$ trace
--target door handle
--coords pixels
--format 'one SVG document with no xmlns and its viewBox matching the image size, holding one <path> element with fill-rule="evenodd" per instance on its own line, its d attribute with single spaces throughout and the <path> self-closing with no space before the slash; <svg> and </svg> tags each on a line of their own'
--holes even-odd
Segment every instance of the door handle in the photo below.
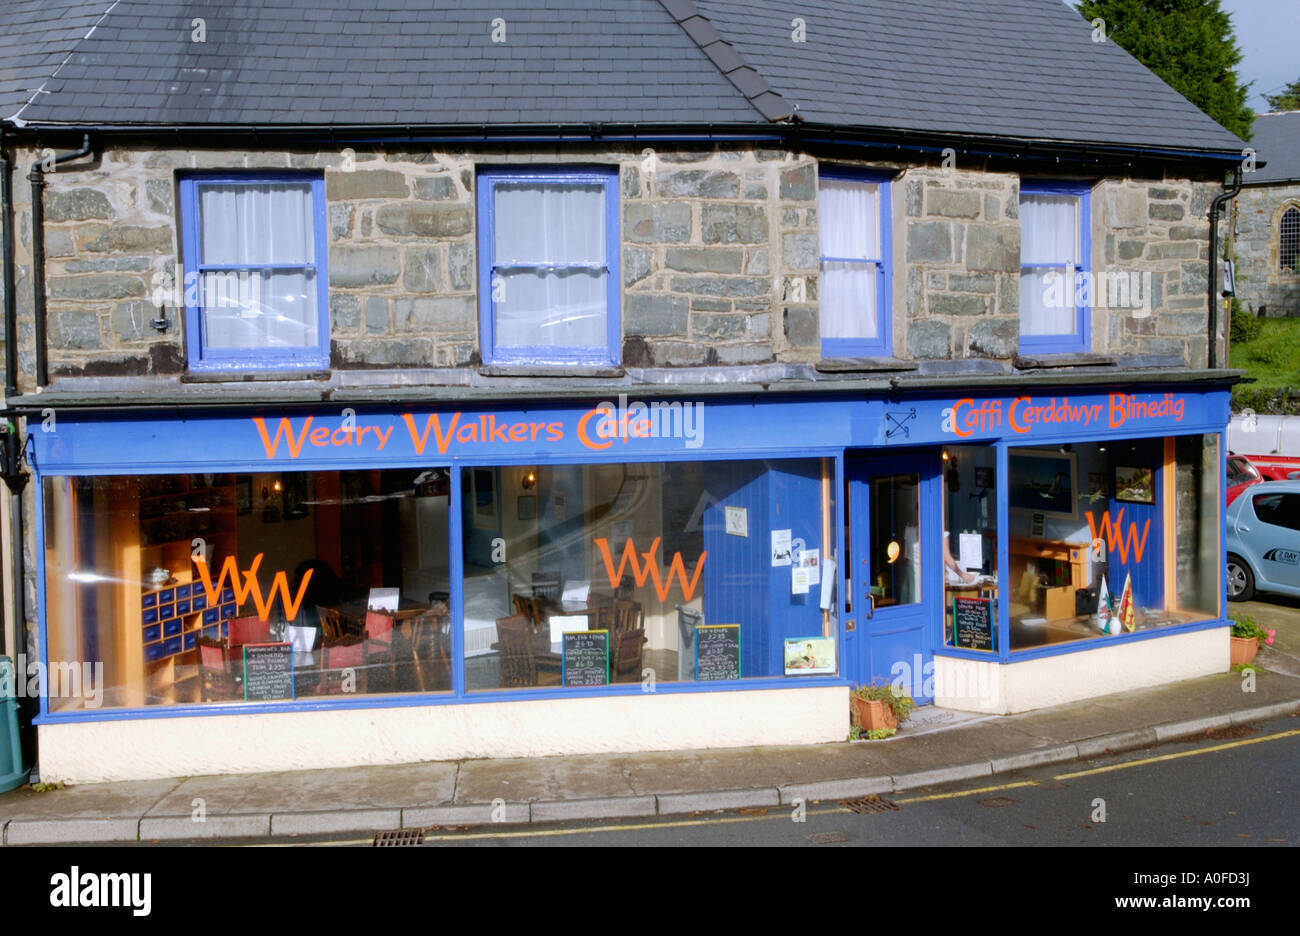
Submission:
<svg viewBox="0 0 1300 936">
<path fill-rule="evenodd" d="M 1249 532 L 1251 528 L 1249 526 L 1242 524 L 1237 524 L 1237 530 L 1241 532 Z"/>
</svg>

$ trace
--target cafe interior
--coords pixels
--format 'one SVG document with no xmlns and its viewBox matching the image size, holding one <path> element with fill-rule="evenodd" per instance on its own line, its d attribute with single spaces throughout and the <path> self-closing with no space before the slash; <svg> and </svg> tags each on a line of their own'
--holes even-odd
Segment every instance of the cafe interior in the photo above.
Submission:
<svg viewBox="0 0 1300 936">
<path fill-rule="evenodd" d="M 247 648 L 286 644 L 292 661 L 288 699 L 364 694 L 452 692 L 451 523 L 461 523 L 464 683 L 467 692 L 564 685 L 564 633 L 604 633 L 608 683 L 693 680 L 697 678 L 695 630 L 707 624 L 736 626 L 742 677 L 783 675 L 785 637 L 831 636 L 834 624 L 814 593 L 791 595 L 790 569 L 772 567 L 769 545 L 774 528 L 831 552 L 829 460 L 666 462 L 639 464 L 552 464 L 382 470 L 45 478 L 47 641 L 51 660 L 103 660 L 103 706 L 122 708 L 260 700 L 246 681 Z M 461 516 L 450 517 L 451 470 L 461 470 Z M 54 711 L 85 704 L 76 698 L 50 700 Z"/>
</svg>

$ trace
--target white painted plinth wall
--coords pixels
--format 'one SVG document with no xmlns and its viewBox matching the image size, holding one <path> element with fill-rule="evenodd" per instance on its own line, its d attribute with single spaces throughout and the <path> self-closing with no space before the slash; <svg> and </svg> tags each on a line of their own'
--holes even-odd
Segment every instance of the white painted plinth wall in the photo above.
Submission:
<svg viewBox="0 0 1300 936">
<path fill-rule="evenodd" d="M 1120 692 L 1134 690 L 1227 671 L 1230 659 L 1229 628 L 1223 627 L 1158 638 L 1106 645 L 1090 649 L 1007 664 L 936 655 L 934 671 L 936 705 L 964 711 L 1009 714 Z"/>
<path fill-rule="evenodd" d="M 127 720 L 45 725 L 38 729 L 41 780 L 79 783 L 324 768 L 475 758 L 563 755 L 820 743 L 845 740 L 850 729 L 847 687 L 808 688 L 663 694 L 469 704 Z"/>
</svg>

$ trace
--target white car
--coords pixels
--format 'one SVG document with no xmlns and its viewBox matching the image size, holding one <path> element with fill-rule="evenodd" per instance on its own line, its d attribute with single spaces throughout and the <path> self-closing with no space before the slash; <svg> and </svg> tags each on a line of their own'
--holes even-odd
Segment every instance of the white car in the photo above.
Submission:
<svg viewBox="0 0 1300 936">
<path fill-rule="evenodd" d="M 1251 485 L 1240 494 L 1227 509 L 1227 590 L 1229 601 L 1249 600 L 1257 591 L 1300 596 L 1300 481 L 1271 481 Z"/>
</svg>

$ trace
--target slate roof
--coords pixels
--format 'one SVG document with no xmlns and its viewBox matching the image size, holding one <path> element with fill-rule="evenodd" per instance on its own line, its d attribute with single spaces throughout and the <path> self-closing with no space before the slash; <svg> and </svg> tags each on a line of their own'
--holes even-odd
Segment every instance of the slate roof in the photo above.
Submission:
<svg viewBox="0 0 1300 936">
<path fill-rule="evenodd" d="M 1178 150 L 1240 151 L 1242 144 L 1112 43 L 1093 43 L 1091 26 L 1060 0 L 631 0 L 100 0 L 98 4 L 60 0 L 12 0 L 0 6 L 0 58 L 13 46 L 33 49 L 20 63 L 0 67 L 0 117 L 21 126 L 468 126 L 627 124 L 678 126 L 701 123 L 763 129 L 787 118 L 870 132 L 925 132 Z M 89 36 L 73 38 L 103 8 L 109 11 Z M 195 16 L 206 22 L 206 42 L 190 41 Z M 791 41 L 793 18 L 804 19 L 807 42 Z M 505 20 L 506 42 L 492 42 L 492 19 Z M 29 28 L 38 8 L 50 24 L 46 33 Z"/>
<path fill-rule="evenodd" d="M 779 94 L 799 105 L 798 114 L 807 121 L 1021 138 L 1126 144 L 1173 149 L 1241 148 L 1245 145 L 1148 70 L 1113 41 L 1094 42 L 1092 25 L 1060 0 L 777 0 L 697 0 L 697 6 Z M 793 43 L 791 23 L 796 16 L 804 20 L 806 42 Z"/>
<path fill-rule="evenodd" d="M 11 116 L 31 98 L 57 70 L 113 4 L 110 0 L 5 0 L 0 6 L 0 118 Z"/>
<path fill-rule="evenodd" d="M 1256 115 L 1253 125 L 1253 136 L 1250 146 L 1256 150 L 1258 160 L 1267 164 L 1255 172 L 1243 174 L 1243 185 L 1257 185 L 1300 180 L 1300 110 Z"/>
</svg>

